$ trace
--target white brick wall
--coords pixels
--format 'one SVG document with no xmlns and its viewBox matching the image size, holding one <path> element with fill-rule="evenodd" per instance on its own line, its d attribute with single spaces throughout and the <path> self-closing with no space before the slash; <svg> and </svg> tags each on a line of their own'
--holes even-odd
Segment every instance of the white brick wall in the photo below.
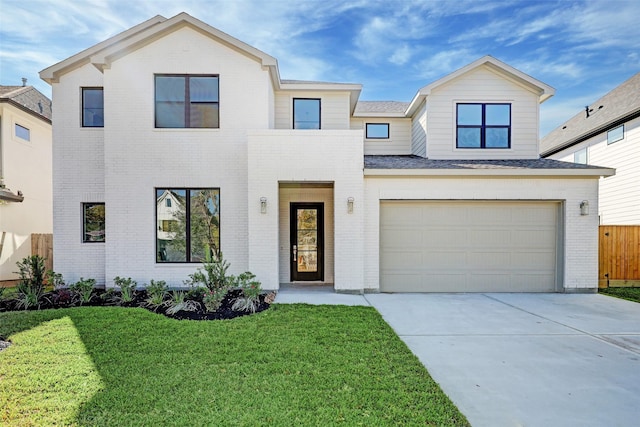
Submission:
<svg viewBox="0 0 640 427">
<path fill-rule="evenodd" d="M 567 291 L 577 291 L 583 289 L 595 290 L 597 286 L 598 262 L 598 218 L 593 210 L 589 216 L 581 216 L 579 205 L 582 200 L 588 200 L 591 207 L 597 205 L 597 179 L 561 178 L 484 178 L 468 177 L 394 178 L 366 177 L 365 182 L 366 215 L 365 220 L 365 281 L 367 288 L 379 289 L 379 210 L 380 200 L 542 200 L 563 202 L 562 228 L 564 233 L 562 250 L 564 255 L 563 282 L 559 286 Z"/>
<path fill-rule="evenodd" d="M 334 215 L 334 286 L 337 291 L 363 290 L 363 222 L 365 214 L 363 200 L 363 156 L 362 131 L 263 130 L 248 132 L 248 161 L 249 181 L 248 195 L 249 217 L 249 269 L 260 278 L 265 289 L 278 289 L 282 272 L 277 271 L 287 264 L 279 259 L 279 246 L 289 244 L 280 240 L 278 229 L 282 226 L 278 208 L 281 193 L 279 183 L 328 183 L 333 185 L 334 210 L 330 213 L 325 205 L 325 216 Z M 260 197 L 267 197 L 269 206 L 265 215 L 260 213 Z M 353 214 L 347 214 L 347 197 L 355 198 Z"/>
</svg>

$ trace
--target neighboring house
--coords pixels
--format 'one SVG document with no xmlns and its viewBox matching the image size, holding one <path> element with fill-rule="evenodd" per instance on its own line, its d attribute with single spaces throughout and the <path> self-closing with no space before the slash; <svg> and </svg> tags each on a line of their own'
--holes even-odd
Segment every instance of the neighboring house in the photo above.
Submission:
<svg viewBox="0 0 640 427">
<path fill-rule="evenodd" d="M 603 165 L 617 170 L 615 176 L 600 180 L 598 213 L 602 225 L 640 225 L 640 73 L 638 73 L 596 101 L 550 133 L 541 140 L 541 155 L 547 158 L 592 165 Z"/>
<path fill-rule="evenodd" d="M 276 59 L 184 13 L 168 19 L 158 16 L 94 46 L 42 71 L 40 76 L 54 87 L 54 231 L 55 269 L 69 280 L 90 276 L 111 287 L 115 276 L 131 277 L 141 283 L 158 278 L 178 287 L 209 253 L 219 248 L 231 265 L 230 274 L 251 270 L 268 290 L 291 282 L 332 284 L 336 292 L 385 292 L 428 291 L 591 292 L 597 289 L 597 215 L 581 215 L 580 205 L 584 200 L 596 206 L 598 177 L 614 173 L 609 169 L 538 158 L 539 104 L 553 95 L 555 89 L 487 55 L 420 90 L 409 103 L 359 101 L 361 84 L 281 80 Z M 104 243 L 82 243 L 83 208 L 104 202 Z M 163 202 L 169 196 L 180 208 L 173 214 Z M 172 253 L 163 253 L 170 241 Z"/>
<path fill-rule="evenodd" d="M 47 97 L 31 86 L 0 86 L 0 282 L 18 279 L 16 272 L 16 263 L 31 254 L 31 233 L 52 233 L 53 228 L 52 209 L 52 145 L 51 102 Z"/>
</svg>

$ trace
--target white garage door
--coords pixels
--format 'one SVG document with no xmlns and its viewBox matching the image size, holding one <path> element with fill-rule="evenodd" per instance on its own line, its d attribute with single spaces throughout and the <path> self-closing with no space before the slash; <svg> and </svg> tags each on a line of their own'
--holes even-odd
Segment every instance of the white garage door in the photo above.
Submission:
<svg viewBox="0 0 640 427">
<path fill-rule="evenodd" d="M 557 267 L 559 203 L 550 202 L 412 201 L 382 201 L 380 216 L 380 270 L 381 292 L 553 292 L 556 288 Z"/>
</svg>

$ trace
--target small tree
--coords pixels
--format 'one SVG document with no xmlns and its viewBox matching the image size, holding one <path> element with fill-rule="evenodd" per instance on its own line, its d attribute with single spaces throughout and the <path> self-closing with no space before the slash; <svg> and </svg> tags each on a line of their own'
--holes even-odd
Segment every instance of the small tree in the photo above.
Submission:
<svg viewBox="0 0 640 427">
<path fill-rule="evenodd" d="M 203 285 L 209 290 L 205 294 L 203 301 L 208 311 L 215 311 L 221 304 L 228 291 L 235 279 L 231 276 L 227 276 L 227 271 L 230 265 L 223 257 L 221 252 L 217 251 L 212 255 L 208 255 L 202 267 L 198 268 L 196 272 L 189 275 L 189 279 L 185 281 L 185 284 L 197 287 Z"/>
</svg>

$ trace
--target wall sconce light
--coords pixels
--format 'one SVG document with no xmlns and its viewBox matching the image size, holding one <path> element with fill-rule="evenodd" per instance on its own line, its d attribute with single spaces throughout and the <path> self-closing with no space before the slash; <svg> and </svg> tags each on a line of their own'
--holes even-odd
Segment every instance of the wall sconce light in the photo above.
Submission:
<svg viewBox="0 0 640 427">
<path fill-rule="evenodd" d="M 261 197 L 260 200 L 260 204 L 261 212 L 262 214 L 266 214 L 267 210 L 267 198 L 265 197 Z"/>
<path fill-rule="evenodd" d="M 353 212 L 354 198 L 352 197 L 348 197 L 347 200 L 347 210 L 348 214 L 352 214 Z"/>
<path fill-rule="evenodd" d="M 589 215 L 589 203 L 587 200 L 583 200 L 580 204 L 580 214 L 583 216 Z"/>
</svg>

